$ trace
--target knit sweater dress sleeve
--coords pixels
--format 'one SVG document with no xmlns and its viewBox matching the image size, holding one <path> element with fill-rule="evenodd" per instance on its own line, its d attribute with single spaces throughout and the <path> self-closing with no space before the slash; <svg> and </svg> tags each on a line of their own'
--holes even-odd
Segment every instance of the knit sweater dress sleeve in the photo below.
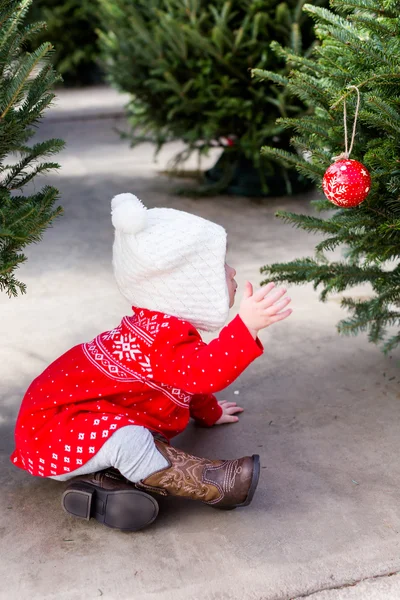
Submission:
<svg viewBox="0 0 400 600">
<path fill-rule="evenodd" d="M 193 395 L 191 413 L 193 417 L 207 425 L 211 425 L 218 420 L 222 412 L 213 394 L 225 388 L 237 378 L 249 365 L 253 361 L 263 353 L 263 346 L 258 338 L 254 339 L 238 314 L 231 322 L 222 329 L 218 337 L 207 344 L 203 342 L 198 331 L 187 322 L 176 319 L 173 326 L 164 332 L 160 332 L 155 341 L 151 359 L 154 377 L 168 384 L 182 389 Z"/>
<path fill-rule="evenodd" d="M 213 394 L 197 394 L 192 397 L 190 404 L 190 416 L 201 425 L 210 427 L 216 423 L 222 414 L 222 409 L 216 398 Z"/>
</svg>

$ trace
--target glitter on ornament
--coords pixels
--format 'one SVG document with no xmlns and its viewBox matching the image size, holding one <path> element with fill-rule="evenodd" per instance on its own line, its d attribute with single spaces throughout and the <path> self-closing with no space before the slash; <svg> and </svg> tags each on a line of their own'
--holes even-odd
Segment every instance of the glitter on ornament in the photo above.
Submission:
<svg viewBox="0 0 400 600">
<path fill-rule="evenodd" d="M 371 178 L 367 169 L 359 162 L 352 159 L 340 159 L 333 163 L 327 170 L 324 175 L 323 182 L 323 189 L 326 196 L 331 202 L 340 207 L 348 208 L 357 206 L 367 198 L 371 187 Z"/>
</svg>

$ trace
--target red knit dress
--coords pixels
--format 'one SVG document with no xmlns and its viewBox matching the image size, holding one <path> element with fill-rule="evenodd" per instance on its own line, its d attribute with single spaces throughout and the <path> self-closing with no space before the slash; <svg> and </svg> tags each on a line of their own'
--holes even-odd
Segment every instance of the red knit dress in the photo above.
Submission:
<svg viewBox="0 0 400 600">
<path fill-rule="evenodd" d="M 11 457 L 14 464 L 34 475 L 45 477 L 59 475 L 76 470 L 93 457 L 116 430 L 127 425 L 139 425 L 161 433 L 169 439 L 183 431 L 191 416 L 206 425 L 212 426 L 223 413 L 213 393 L 222 390 L 239 376 L 249 364 L 264 352 L 260 340 L 255 341 L 238 315 L 220 331 L 220 335 L 208 344 L 203 342 L 198 331 L 188 322 L 164 313 L 133 307 L 133 314 L 123 318 L 119 326 L 96 337 L 93 341 L 75 346 L 60 357 L 32 382 L 23 399 L 16 425 L 15 438 L 16 448 Z"/>
</svg>

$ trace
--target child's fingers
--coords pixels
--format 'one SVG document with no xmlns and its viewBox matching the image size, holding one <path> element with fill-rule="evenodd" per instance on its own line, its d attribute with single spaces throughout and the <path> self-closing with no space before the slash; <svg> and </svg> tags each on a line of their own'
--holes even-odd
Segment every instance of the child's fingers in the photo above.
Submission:
<svg viewBox="0 0 400 600">
<path fill-rule="evenodd" d="M 257 301 L 259 301 L 263 299 L 265 295 L 269 293 L 275 286 L 275 282 L 271 282 L 264 286 L 263 286 L 253 294 L 253 298 Z"/>
<path fill-rule="evenodd" d="M 243 412 L 244 409 L 242 407 L 236 406 L 230 406 L 232 407 L 227 407 L 224 409 L 224 413 L 230 415 L 235 414 L 239 412 Z"/>
<path fill-rule="evenodd" d="M 288 310 L 281 312 L 275 315 L 270 317 L 271 322 L 274 323 L 282 320 L 288 317 L 292 314 L 293 310 L 292 309 L 288 309 Z"/>
<path fill-rule="evenodd" d="M 244 292 L 243 294 L 245 298 L 248 298 L 252 296 L 253 294 L 253 287 L 251 283 L 252 282 L 246 281 L 245 286 Z"/>
<path fill-rule="evenodd" d="M 236 416 L 230 415 L 225 414 L 227 415 L 224 415 L 224 422 L 227 423 L 232 423 L 240 421 L 238 420 L 240 419 Z"/>
<path fill-rule="evenodd" d="M 270 315 L 272 316 L 277 314 L 291 302 L 291 298 L 288 297 L 274 304 L 266 309 L 266 314 Z"/>
<path fill-rule="evenodd" d="M 268 296 L 260 300 L 260 304 L 262 308 L 267 308 L 271 306 L 279 300 L 285 295 L 287 291 L 286 288 L 280 288 L 274 290 L 268 294 Z"/>
</svg>

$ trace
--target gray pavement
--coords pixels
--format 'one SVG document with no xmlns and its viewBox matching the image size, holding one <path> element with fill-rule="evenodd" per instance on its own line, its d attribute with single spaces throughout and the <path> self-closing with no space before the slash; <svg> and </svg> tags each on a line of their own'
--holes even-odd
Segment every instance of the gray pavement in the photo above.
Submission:
<svg viewBox="0 0 400 600">
<path fill-rule="evenodd" d="M 46 233 L 43 242 L 28 249 L 28 261 L 19 271 L 29 293 L 16 299 L 0 296 L 2 343 L 0 349 L 1 400 L 0 417 L 0 600 L 75 600 L 100 598 L 107 600 L 296 600 L 390 600 L 400 599 L 400 470 L 399 458 L 400 351 L 387 358 L 362 335 L 355 338 L 338 337 L 334 325 L 343 315 L 337 295 L 323 305 L 310 285 L 290 289 L 294 311 L 291 318 L 260 333 L 266 352 L 218 397 L 238 401 L 246 409 L 238 424 L 208 429 L 189 428 L 173 442 L 183 448 L 211 458 L 230 458 L 257 451 L 261 456 L 262 474 L 258 490 L 250 507 L 221 513 L 199 504 L 169 499 L 162 501 L 159 519 L 148 529 L 131 535 L 71 518 L 60 510 L 61 483 L 31 477 L 11 465 L 8 457 L 13 448 L 13 426 L 22 396 L 33 378 L 66 349 L 116 325 L 130 309 L 117 290 L 112 277 L 110 199 L 117 193 L 133 191 L 150 207 L 165 206 L 184 209 L 222 224 L 228 231 L 230 263 L 236 268 L 240 288 L 230 317 L 236 314 L 245 278 L 258 285 L 260 265 L 312 254 L 316 238 L 291 228 L 273 217 L 277 209 L 309 211 L 310 196 L 273 199 L 261 204 L 250 199 L 227 196 L 198 200 L 173 195 L 176 182 L 159 173 L 179 146 L 171 145 L 162 152 L 156 165 L 153 161 L 153 149 L 148 143 L 132 150 L 114 129 L 127 127 L 120 111 L 125 101 L 107 90 L 65 92 L 39 129 L 38 137 L 61 136 L 68 147 L 59 157 L 62 169 L 45 180 L 58 186 L 65 212 Z M 365 295 L 369 290 L 359 288 L 354 294 Z"/>
</svg>

